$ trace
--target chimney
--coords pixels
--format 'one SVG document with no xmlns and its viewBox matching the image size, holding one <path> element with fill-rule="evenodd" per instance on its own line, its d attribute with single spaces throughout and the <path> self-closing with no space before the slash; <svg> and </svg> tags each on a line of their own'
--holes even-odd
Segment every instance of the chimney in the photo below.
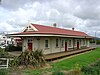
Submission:
<svg viewBox="0 0 100 75">
<path fill-rule="evenodd" d="M 74 27 L 71 29 L 74 30 Z"/>
<path fill-rule="evenodd" d="M 56 27 L 58 25 L 55 23 L 54 22 L 53 27 Z"/>
</svg>

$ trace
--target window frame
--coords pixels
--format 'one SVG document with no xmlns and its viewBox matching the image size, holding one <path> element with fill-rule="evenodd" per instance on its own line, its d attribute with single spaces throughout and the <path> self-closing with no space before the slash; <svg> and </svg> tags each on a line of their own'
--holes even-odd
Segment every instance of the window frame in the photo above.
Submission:
<svg viewBox="0 0 100 75">
<path fill-rule="evenodd" d="M 77 40 L 74 40 L 74 48 L 76 45 Z"/>
<path fill-rule="evenodd" d="M 72 47 L 72 40 L 70 38 L 69 42 L 68 46 L 69 44 L 69 47 Z"/>
<path fill-rule="evenodd" d="M 44 49 L 49 49 L 50 47 L 50 40 L 49 39 L 45 39 L 44 42 Z M 47 42 L 46 43 L 46 41 L 47 41 Z"/>
<path fill-rule="evenodd" d="M 56 47 L 59 47 L 59 39 L 56 39 Z"/>
<path fill-rule="evenodd" d="M 48 43 L 48 39 L 46 39 L 45 42 L 45 48 L 48 48 L 49 47 Z"/>
<path fill-rule="evenodd" d="M 64 40 L 61 40 L 61 47 L 64 47 Z"/>
<path fill-rule="evenodd" d="M 83 46 L 87 45 L 86 44 L 85 39 L 83 39 Z"/>
</svg>

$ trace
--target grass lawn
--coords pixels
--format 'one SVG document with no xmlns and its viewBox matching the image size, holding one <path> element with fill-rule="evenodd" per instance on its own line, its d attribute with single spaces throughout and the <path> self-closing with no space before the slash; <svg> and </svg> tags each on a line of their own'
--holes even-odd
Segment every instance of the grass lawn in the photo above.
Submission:
<svg viewBox="0 0 100 75">
<path fill-rule="evenodd" d="M 57 62 L 51 64 L 52 68 L 44 69 L 30 70 L 25 70 L 22 72 L 26 74 L 24 75 L 41 75 L 41 73 L 48 71 L 49 72 L 53 72 L 59 70 L 67 70 L 74 69 L 75 65 L 78 64 L 81 66 L 79 67 L 86 66 L 91 63 L 95 62 L 96 60 L 100 58 L 100 48 L 98 48 L 90 52 L 85 53 L 85 54 L 80 55 L 67 59 Z"/>
</svg>

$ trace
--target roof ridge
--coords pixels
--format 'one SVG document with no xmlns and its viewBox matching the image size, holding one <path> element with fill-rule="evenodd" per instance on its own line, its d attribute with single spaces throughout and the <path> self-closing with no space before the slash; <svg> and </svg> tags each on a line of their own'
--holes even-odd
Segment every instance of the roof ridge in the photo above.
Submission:
<svg viewBox="0 0 100 75">
<path fill-rule="evenodd" d="M 87 36 L 89 35 L 84 32 L 73 30 L 66 29 L 62 28 L 58 28 L 57 26 L 57 28 L 55 27 L 42 25 L 41 24 L 37 24 L 29 23 L 33 26 L 37 29 L 38 29 L 38 31 L 26 32 L 22 32 L 18 34 L 51 34 L 55 35 L 53 34 L 57 35 L 56 34 L 60 35 L 64 35 L 75 36 Z"/>
<path fill-rule="evenodd" d="M 79 32 L 87 34 L 85 32 L 73 30 L 68 29 L 60 28 L 49 26 L 39 24 L 35 24 L 31 23 L 32 25 L 36 25 L 40 26 L 53 28 L 57 29 L 66 30 L 74 32 Z"/>
</svg>

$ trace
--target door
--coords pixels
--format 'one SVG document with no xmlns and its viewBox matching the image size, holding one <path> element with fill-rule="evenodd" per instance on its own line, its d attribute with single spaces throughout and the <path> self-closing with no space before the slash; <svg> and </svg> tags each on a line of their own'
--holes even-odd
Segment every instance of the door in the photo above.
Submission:
<svg viewBox="0 0 100 75">
<path fill-rule="evenodd" d="M 28 39 L 28 48 L 31 52 L 32 50 L 33 44 L 32 43 L 32 39 Z"/>
<path fill-rule="evenodd" d="M 67 50 L 67 42 L 65 42 L 65 53 Z"/>
<path fill-rule="evenodd" d="M 79 42 L 77 42 L 77 49 L 79 49 Z"/>
<path fill-rule="evenodd" d="M 28 43 L 28 48 L 31 52 L 32 50 L 32 43 Z"/>
</svg>

